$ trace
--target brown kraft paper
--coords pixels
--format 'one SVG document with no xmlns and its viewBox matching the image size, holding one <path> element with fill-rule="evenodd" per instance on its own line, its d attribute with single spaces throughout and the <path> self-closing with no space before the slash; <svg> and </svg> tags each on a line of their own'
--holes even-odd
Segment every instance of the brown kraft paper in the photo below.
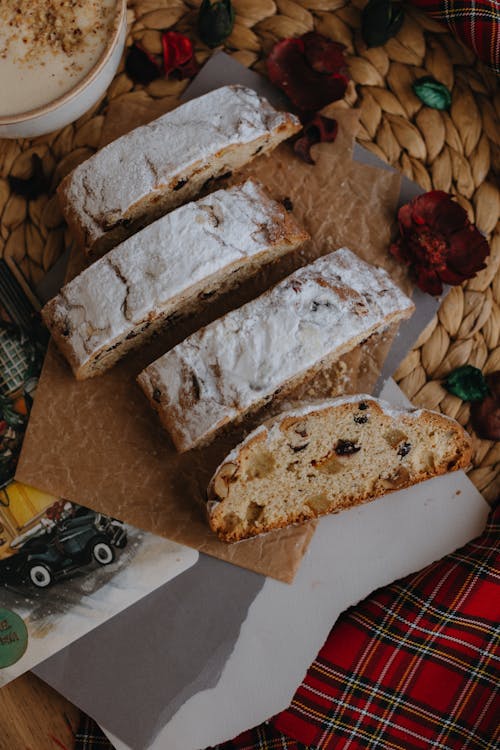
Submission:
<svg viewBox="0 0 500 750">
<path fill-rule="evenodd" d="M 238 427 L 224 434 L 208 447 L 178 455 L 134 379 L 144 367 L 201 326 L 249 300 L 302 265 L 345 245 L 368 261 L 386 268 L 394 279 L 407 293 L 410 289 L 404 272 L 386 252 L 394 225 L 400 182 L 399 175 L 352 161 L 352 145 L 358 117 L 352 110 L 334 109 L 340 128 L 336 143 L 313 146 L 314 167 L 299 160 L 289 143 L 282 144 L 271 156 L 258 158 L 243 172 L 230 178 L 233 183 L 250 174 L 261 179 L 275 199 L 291 199 L 295 216 L 313 238 L 294 253 L 260 272 L 258 276 L 209 306 L 201 313 L 185 318 L 141 350 L 130 355 L 103 376 L 77 383 L 69 368 L 52 343 L 49 347 L 17 471 L 17 479 L 62 497 L 78 502 L 137 526 L 251 570 L 288 582 L 292 581 L 314 532 L 315 522 L 276 531 L 231 545 L 220 542 L 209 530 L 202 509 L 206 486 L 215 468 L 229 450 L 259 422 L 298 400 L 322 398 L 342 393 L 369 392 L 374 385 L 395 333 L 394 328 L 371 338 L 328 370 L 287 397 L 286 403 L 276 401 Z M 152 117 L 151 112 L 139 101 L 136 107 L 118 102 L 111 103 L 104 129 L 104 141 L 109 141 Z M 84 265 L 80 254 L 73 253 L 68 276 L 74 276 Z"/>
</svg>

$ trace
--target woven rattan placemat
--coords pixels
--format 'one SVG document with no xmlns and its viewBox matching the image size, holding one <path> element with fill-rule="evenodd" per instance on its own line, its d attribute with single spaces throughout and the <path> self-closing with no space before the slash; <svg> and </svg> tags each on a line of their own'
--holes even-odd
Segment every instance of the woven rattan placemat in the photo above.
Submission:
<svg viewBox="0 0 500 750">
<path fill-rule="evenodd" d="M 398 34 L 382 47 L 367 49 L 360 34 L 361 11 L 366 0 L 232 0 L 236 11 L 236 26 L 223 49 L 242 63 L 264 73 L 263 59 L 276 40 L 315 30 L 347 45 L 351 82 L 343 106 L 361 108 L 360 139 L 364 146 L 399 169 L 427 190 L 434 188 L 452 192 L 474 222 L 490 239 L 491 255 L 487 269 L 461 287 L 454 288 L 414 348 L 396 372 L 397 383 L 415 404 L 437 409 L 457 419 L 472 432 L 474 444 L 474 466 L 469 476 L 488 501 L 494 501 L 500 493 L 500 443 L 477 439 L 469 423 L 469 406 L 442 388 L 442 379 L 458 365 L 472 364 L 487 373 L 500 369 L 500 223 L 500 193 L 497 182 L 500 169 L 500 91 L 496 77 L 477 61 L 474 54 L 455 39 L 447 29 L 410 6 L 406 8 L 406 19 Z M 0 255 L 14 259 L 30 282 L 37 283 L 62 253 L 68 237 L 53 192 L 58 183 L 70 170 L 93 153 L 99 143 L 107 106 L 112 99 L 176 99 L 189 82 L 158 79 L 144 88 L 133 84 L 121 66 L 104 99 L 76 122 L 55 133 L 32 140 L 0 140 Z M 196 56 L 201 64 L 213 53 L 196 38 L 197 0 L 130 0 L 129 9 L 130 33 L 126 44 L 138 39 L 152 53 L 161 53 L 161 30 L 174 28 L 196 40 Z M 33 152 L 42 158 L 45 173 L 51 176 L 51 193 L 29 201 L 11 193 L 7 176 L 27 177 L 31 172 Z M 426 108 L 412 92 L 411 81 L 426 74 L 434 76 L 452 91 L 452 104 L 449 112 Z"/>
</svg>

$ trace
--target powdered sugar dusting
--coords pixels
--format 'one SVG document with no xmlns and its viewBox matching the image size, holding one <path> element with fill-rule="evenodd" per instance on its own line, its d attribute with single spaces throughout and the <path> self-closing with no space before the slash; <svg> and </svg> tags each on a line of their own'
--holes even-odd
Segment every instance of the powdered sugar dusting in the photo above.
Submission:
<svg viewBox="0 0 500 750">
<path fill-rule="evenodd" d="M 249 179 L 243 185 L 216 192 L 200 200 L 181 207 L 129 238 L 66 285 L 51 306 L 53 323 L 56 327 L 69 329 L 67 340 L 74 351 L 75 359 L 81 367 L 102 349 L 120 341 L 144 322 L 159 314 L 169 305 L 178 312 L 176 298 L 194 285 L 225 269 L 229 272 L 234 264 L 262 253 L 271 252 L 275 235 L 280 233 L 286 213 L 284 208 L 268 196 L 259 182 Z"/>
<path fill-rule="evenodd" d="M 161 392 L 159 409 L 166 423 L 170 424 L 176 445 L 186 449 L 203 440 L 224 424 L 239 418 L 257 404 L 267 400 L 289 380 L 311 369 L 333 354 L 340 356 L 377 330 L 397 319 L 410 316 L 415 306 L 392 281 L 386 272 L 367 264 L 345 247 L 297 271 L 268 292 L 194 334 L 147 368 L 140 377 L 140 382 L 149 394 L 154 388 Z"/>
<path fill-rule="evenodd" d="M 242 86 L 225 86 L 184 104 L 147 125 L 138 128 L 112 142 L 75 169 L 66 188 L 66 198 L 90 236 L 95 239 L 105 231 L 103 224 L 112 225 L 120 220 L 132 206 L 148 195 L 152 195 L 173 180 L 184 177 L 196 164 L 209 161 L 219 151 L 231 145 L 246 144 L 266 134 L 271 130 L 296 118 L 292 115 L 274 110 L 268 102 L 253 91 Z"/>
</svg>

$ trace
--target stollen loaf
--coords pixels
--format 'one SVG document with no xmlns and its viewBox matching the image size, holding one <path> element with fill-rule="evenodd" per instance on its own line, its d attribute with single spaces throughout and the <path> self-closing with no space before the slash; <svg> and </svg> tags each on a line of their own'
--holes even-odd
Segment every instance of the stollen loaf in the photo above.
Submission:
<svg viewBox="0 0 500 750">
<path fill-rule="evenodd" d="M 213 193 L 200 200 L 178 208 L 126 240 L 63 287 L 60 293 L 43 308 L 42 315 L 58 347 L 67 359 L 77 379 L 85 379 L 102 373 L 130 350 L 139 346 L 150 336 L 186 313 L 208 305 L 221 293 L 254 274 L 266 264 L 293 250 L 309 237 L 280 202 L 272 200 L 258 181 L 249 179 L 244 184 Z"/>
<path fill-rule="evenodd" d="M 264 99 L 246 87 L 235 85 L 220 88 L 185 103 L 147 125 L 138 128 L 110 143 L 77 167 L 64 179 L 57 190 L 62 211 L 78 246 L 90 257 L 98 257 L 143 227 L 174 208 L 192 199 L 212 180 L 238 169 L 258 155 L 271 151 L 282 141 L 300 130 L 300 121 L 292 114 L 277 111 Z"/>
<path fill-rule="evenodd" d="M 386 272 L 363 261 L 347 248 L 341 248 L 300 269 L 256 299 L 222 317 L 189 337 L 146 368 L 139 376 L 138 381 L 171 437 L 178 451 L 183 452 L 208 442 L 226 425 L 240 421 L 246 414 L 256 411 L 278 393 L 284 394 L 339 358 L 374 333 L 412 315 L 414 304 L 394 283 Z"/>
</svg>

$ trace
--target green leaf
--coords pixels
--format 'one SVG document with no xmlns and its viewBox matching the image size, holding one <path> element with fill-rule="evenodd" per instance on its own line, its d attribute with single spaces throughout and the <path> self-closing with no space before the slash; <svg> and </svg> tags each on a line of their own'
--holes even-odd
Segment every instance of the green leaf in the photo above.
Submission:
<svg viewBox="0 0 500 750">
<path fill-rule="evenodd" d="M 451 102 L 451 94 L 447 87 L 442 83 L 430 76 L 426 76 L 416 80 L 412 86 L 414 92 L 419 99 L 427 106 L 438 110 L 444 110 L 449 109 Z"/>
<path fill-rule="evenodd" d="M 397 33 L 403 24 L 404 18 L 404 11 L 402 5 L 391 0 L 369 0 L 362 13 L 362 35 L 365 42 L 368 47 L 374 47 L 383 45 L 386 41 Z"/>
<path fill-rule="evenodd" d="M 459 367 L 449 374 L 443 386 L 451 393 L 464 401 L 481 401 L 490 393 L 489 389 L 481 370 L 470 365 L 466 365 Z"/>
<path fill-rule="evenodd" d="M 198 29 L 200 37 L 204 43 L 211 48 L 218 46 L 230 35 L 233 29 L 235 13 L 230 0 L 219 0 L 213 4 L 208 0 L 203 0 L 199 10 L 198 23 Z"/>
</svg>

